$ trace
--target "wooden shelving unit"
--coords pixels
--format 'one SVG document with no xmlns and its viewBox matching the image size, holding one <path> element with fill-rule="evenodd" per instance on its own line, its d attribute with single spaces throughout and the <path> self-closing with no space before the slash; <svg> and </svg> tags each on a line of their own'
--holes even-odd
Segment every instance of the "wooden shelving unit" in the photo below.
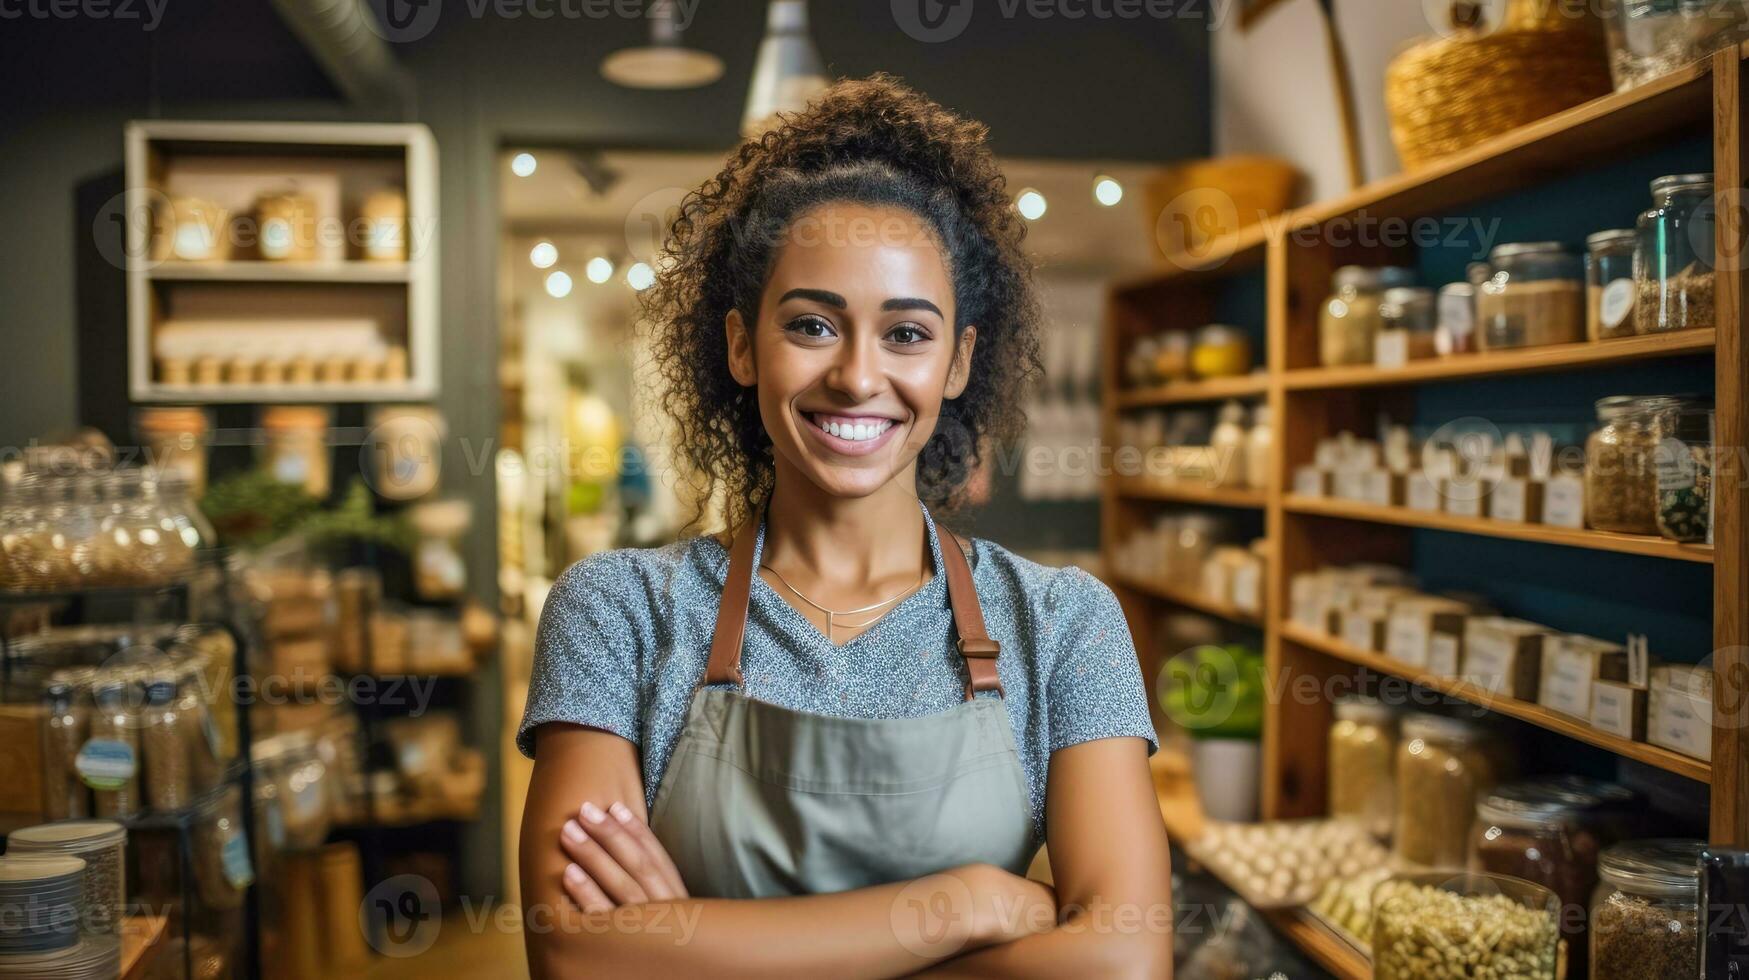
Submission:
<svg viewBox="0 0 1749 980">
<path fill-rule="evenodd" d="M 1108 560 L 1154 502 L 1260 512 L 1269 556 L 1262 618 L 1246 619 L 1197 595 L 1121 577 L 1110 580 L 1130 619 L 1147 678 L 1164 654 L 1154 646 L 1154 617 L 1162 603 L 1258 627 L 1271 678 L 1385 675 L 1473 704 L 1586 747 L 1706 785 L 1711 842 L 1749 846 L 1749 698 L 1720 698 L 1710 762 L 1618 737 L 1532 703 L 1503 698 L 1458 679 L 1435 675 L 1288 622 L 1289 582 L 1296 572 L 1357 561 L 1406 563 L 1426 530 L 1523 543 L 1543 560 L 1585 563 L 1590 551 L 1644 561 L 1647 577 L 1711 575 L 1711 650 L 1688 651 L 1696 661 L 1710 652 L 1717 691 L 1732 692 L 1749 664 L 1749 541 L 1744 491 L 1716 495 L 1713 546 L 1686 545 L 1650 537 L 1495 521 L 1291 494 L 1283 475 L 1308 462 L 1319 440 L 1343 430 L 1365 428 L 1381 409 L 1412 414 L 1422 387 L 1477 380 L 1566 375 L 1664 364 L 1686 373 L 1711 363 L 1718 446 L 1749 446 L 1749 358 L 1741 343 L 1749 272 L 1721 264 L 1715 289 L 1719 328 L 1423 361 L 1396 368 L 1318 366 L 1316 315 L 1334 269 L 1343 264 L 1415 264 L 1414 249 L 1336 243 L 1331 228 L 1360 221 L 1434 216 L 1665 150 L 1676 140 L 1711 146 L 1717 187 L 1744 187 L 1749 156 L 1746 44 L 1627 92 L 1606 96 L 1482 144 L 1432 167 L 1376 182 L 1341 198 L 1297 210 L 1162 266 L 1157 274 L 1113 284 L 1105 345 L 1104 438 L 1115 446 L 1118 420 L 1128 411 L 1233 397 L 1266 398 L 1275 427 L 1275 465 L 1266 491 L 1144 487 L 1116 474 L 1105 481 L 1102 537 Z M 1128 342 L 1163 326 L 1188 328 L 1209 319 L 1223 290 L 1261 266 L 1267 325 L 1266 372 L 1245 388 L 1177 386 L 1142 392 L 1123 388 L 1121 367 Z M 1323 815 L 1330 705 L 1315 699 L 1278 698 L 1266 708 L 1261 807 L 1266 820 Z M 1277 930 L 1340 978 L 1367 978 L 1371 970 L 1353 951 L 1296 913 L 1268 915 Z M 1157 773 L 1169 832 L 1182 837 L 1200 826 L 1200 808 L 1168 793 Z M 1749 231 L 1739 209 L 1718 210 L 1718 254 L 1735 256 Z M 1740 454 L 1723 453 L 1715 473 L 1715 487 L 1749 487 Z M 1180 777 L 1172 793 L 1195 795 L 1189 778 Z"/>
<path fill-rule="evenodd" d="M 1262 625 L 1262 616 L 1229 603 L 1216 600 L 1201 593 L 1168 586 L 1164 584 L 1134 577 L 1112 574 L 1106 580 L 1123 588 L 1154 597 L 1174 605 L 1196 610 L 1231 622 L 1249 625 Z"/>
<path fill-rule="evenodd" d="M 1247 375 L 1179 383 L 1151 388 L 1124 390 L 1117 395 L 1117 403 L 1122 409 L 1203 402 L 1222 401 L 1234 398 L 1260 397 L 1268 392 L 1268 376 L 1262 372 Z"/>
</svg>

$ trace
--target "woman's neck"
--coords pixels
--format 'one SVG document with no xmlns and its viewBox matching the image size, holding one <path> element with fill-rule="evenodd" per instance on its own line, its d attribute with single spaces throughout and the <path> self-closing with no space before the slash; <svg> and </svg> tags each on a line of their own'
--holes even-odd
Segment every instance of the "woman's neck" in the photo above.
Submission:
<svg viewBox="0 0 1749 980">
<path fill-rule="evenodd" d="M 870 589 L 878 591 L 916 580 L 932 568 L 918 497 L 908 489 L 910 481 L 895 479 L 874 494 L 852 498 L 833 496 L 799 474 L 784 474 L 780 468 L 768 508 L 762 562 L 777 569 L 804 589 L 810 581 L 823 596 L 854 601 Z"/>
</svg>

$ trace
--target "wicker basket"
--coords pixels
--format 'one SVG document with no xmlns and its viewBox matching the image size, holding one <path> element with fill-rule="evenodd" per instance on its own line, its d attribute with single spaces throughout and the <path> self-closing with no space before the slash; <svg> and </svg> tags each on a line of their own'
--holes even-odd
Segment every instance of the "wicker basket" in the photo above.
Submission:
<svg viewBox="0 0 1749 980">
<path fill-rule="evenodd" d="M 1301 173 L 1288 161 L 1266 156 L 1230 156 L 1187 161 L 1165 168 L 1145 184 L 1143 208 L 1158 258 L 1168 260 L 1197 255 L 1216 237 L 1233 233 L 1283 211 L 1292 204 Z"/>
<path fill-rule="evenodd" d="M 1415 170 L 1495 136 L 1612 91 L 1602 25 L 1586 5 L 1563 4 L 1553 0 L 1511 0 L 1500 26 L 1491 33 L 1465 31 L 1415 44 L 1393 60 L 1386 70 L 1386 99 L 1394 142 L 1406 170 Z"/>
</svg>

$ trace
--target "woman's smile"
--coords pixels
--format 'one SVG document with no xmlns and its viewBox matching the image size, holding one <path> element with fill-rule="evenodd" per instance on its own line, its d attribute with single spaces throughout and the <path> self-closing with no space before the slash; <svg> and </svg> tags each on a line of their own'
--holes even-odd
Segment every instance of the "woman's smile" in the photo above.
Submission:
<svg viewBox="0 0 1749 980">
<path fill-rule="evenodd" d="M 848 456 L 869 455 L 891 441 L 902 427 L 899 421 L 885 416 L 862 414 L 843 414 L 816 412 L 802 412 L 803 428 L 813 436 L 815 442 L 831 452 Z"/>
</svg>

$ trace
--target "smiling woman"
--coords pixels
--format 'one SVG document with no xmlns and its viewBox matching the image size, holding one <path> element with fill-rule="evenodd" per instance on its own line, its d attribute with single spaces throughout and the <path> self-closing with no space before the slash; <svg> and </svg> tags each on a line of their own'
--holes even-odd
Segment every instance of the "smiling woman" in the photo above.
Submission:
<svg viewBox="0 0 1749 980">
<path fill-rule="evenodd" d="M 1169 856 L 1145 758 L 1157 747 L 1130 633 L 1112 592 L 1079 568 L 1051 569 L 937 525 L 931 507 L 952 513 L 984 447 L 1015 432 L 1024 385 L 1036 371 L 1038 316 L 1018 221 L 979 127 L 884 77 L 836 85 L 804 112 L 734 152 L 724 169 L 682 204 L 646 312 L 666 407 L 679 424 L 679 453 L 727 506 L 731 533 L 594 555 L 565 572 L 548 596 L 519 746 L 536 759 L 519 846 L 530 961 L 536 975 L 959 976 L 1166 975 L 1171 962 Z M 1022 876 L 1048 840 L 1055 890 Z"/>
</svg>

